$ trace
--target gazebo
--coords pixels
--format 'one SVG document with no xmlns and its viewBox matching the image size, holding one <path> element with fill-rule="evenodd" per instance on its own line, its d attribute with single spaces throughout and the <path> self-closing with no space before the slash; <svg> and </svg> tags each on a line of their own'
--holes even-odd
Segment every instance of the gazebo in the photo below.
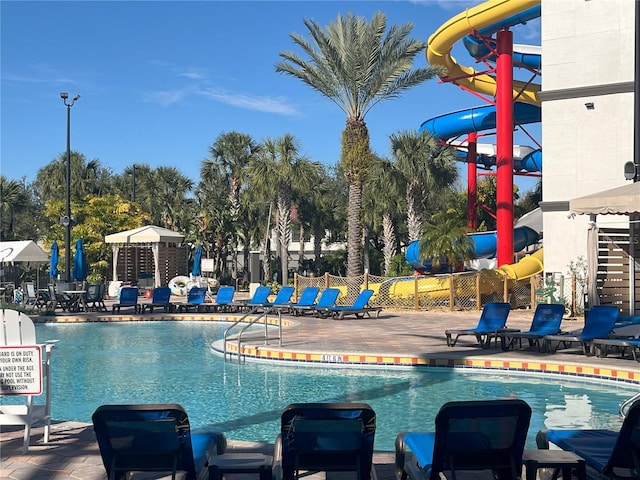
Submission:
<svg viewBox="0 0 640 480">
<path fill-rule="evenodd" d="M 158 226 L 149 225 L 105 236 L 105 243 L 113 244 L 113 280 L 129 281 L 139 283 L 143 279 L 153 279 L 152 285 L 156 287 L 168 284 L 172 277 L 188 274 L 188 249 L 183 243 L 184 235 Z"/>
<path fill-rule="evenodd" d="M 576 214 L 590 214 L 590 226 L 587 239 L 588 261 L 588 295 L 590 305 L 602 304 L 613 304 L 619 307 L 624 315 L 636 315 L 640 310 L 640 219 L 640 181 L 571 200 L 569 205 L 570 211 Z M 599 228 L 596 223 L 596 215 L 629 215 L 629 228 Z"/>
</svg>

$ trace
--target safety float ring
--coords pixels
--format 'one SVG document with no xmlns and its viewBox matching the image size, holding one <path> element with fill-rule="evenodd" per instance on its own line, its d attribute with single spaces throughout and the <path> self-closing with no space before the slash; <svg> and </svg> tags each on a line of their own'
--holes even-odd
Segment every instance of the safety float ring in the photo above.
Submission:
<svg viewBox="0 0 640 480">
<path fill-rule="evenodd" d="M 170 288 L 173 295 L 182 296 L 187 296 L 187 286 L 189 282 L 189 277 L 185 276 L 176 276 L 169 281 L 168 286 Z"/>
</svg>

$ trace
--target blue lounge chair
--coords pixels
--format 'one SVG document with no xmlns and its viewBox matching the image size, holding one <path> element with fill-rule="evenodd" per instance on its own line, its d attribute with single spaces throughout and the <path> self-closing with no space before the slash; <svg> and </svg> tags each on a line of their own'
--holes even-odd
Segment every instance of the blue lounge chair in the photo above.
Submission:
<svg viewBox="0 0 640 480">
<path fill-rule="evenodd" d="M 97 441 L 107 475 L 110 480 L 128 478 L 128 472 L 171 472 L 174 480 L 178 471 L 186 472 L 186 479 L 193 480 L 206 476 L 211 456 L 224 453 L 226 446 L 225 436 L 220 432 L 200 433 L 191 433 L 188 415 L 181 406 L 176 404 L 153 404 L 149 405 L 103 405 L 94 412 L 92 419 Z"/>
<path fill-rule="evenodd" d="M 435 424 L 435 432 L 406 432 L 399 434 L 396 440 L 396 464 L 397 476 L 402 480 L 406 480 L 408 476 L 413 479 L 438 480 L 442 472 L 448 478 L 456 478 L 456 471 L 492 471 L 494 478 L 501 480 L 519 480 L 522 469 L 522 458 L 531 416 L 531 409 L 527 403 L 519 399 L 498 400 L 449 402 L 442 406 L 436 417 Z"/>
<path fill-rule="evenodd" d="M 599 357 L 605 357 L 613 350 L 617 350 L 623 357 L 628 350 L 635 361 L 640 362 L 640 337 L 634 338 L 614 338 L 596 339 L 592 340 L 591 345 L 594 354 Z"/>
<path fill-rule="evenodd" d="M 134 313 L 138 313 L 139 309 L 138 301 L 139 289 L 136 287 L 124 287 L 120 289 L 119 299 L 118 303 L 112 304 L 112 313 L 120 313 L 121 308 L 133 308 Z"/>
<path fill-rule="evenodd" d="M 347 315 L 353 315 L 357 318 L 363 318 L 365 315 L 371 318 L 371 313 L 375 312 L 377 318 L 383 308 L 379 307 L 367 306 L 374 293 L 374 290 L 366 289 L 360 292 L 360 293 L 352 305 L 344 306 L 335 306 L 327 310 L 327 311 L 333 318 L 342 319 Z"/>
<path fill-rule="evenodd" d="M 206 298 L 207 289 L 203 287 L 194 287 L 189 290 L 187 297 L 187 301 L 182 303 L 177 304 L 179 312 L 188 312 L 192 309 L 197 312 L 202 308 Z"/>
<path fill-rule="evenodd" d="M 536 439 L 539 449 L 549 449 L 549 441 L 564 450 L 573 452 L 586 460 L 587 466 L 611 478 L 631 478 L 636 479 L 640 477 L 640 401 L 635 401 L 627 412 L 619 432 L 601 429 L 567 430 L 560 430 L 552 429 L 539 431 Z"/>
<path fill-rule="evenodd" d="M 334 306 L 340 294 L 340 290 L 336 288 L 328 288 L 323 290 L 316 303 L 310 306 L 291 306 L 291 312 L 296 316 L 303 315 L 307 313 L 315 313 L 317 309 L 324 310 Z"/>
<path fill-rule="evenodd" d="M 215 303 L 211 304 L 207 304 L 206 307 L 211 309 L 216 312 L 232 310 L 233 309 L 232 304 L 234 300 L 235 292 L 235 287 L 231 286 L 223 286 L 219 288 L 215 298 Z"/>
<path fill-rule="evenodd" d="M 230 304 L 232 307 L 238 310 L 247 310 L 252 311 L 259 308 L 264 307 L 268 302 L 268 298 L 271 293 L 271 287 L 267 286 L 259 286 L 255 290 L 253 295 L 249 301 L 235 301 Z"/>
<path fill-rule="evenodd" d="M 311 307 L 315 302 L 319 292 L 319 287 L 309 286 L 311 287 L 305 287 L 300 296 L 297 302 L 293 303 L 289 303 L 288 305 L 282 307 L 282 310 L 287 311 L 292 313 L 292 309 L 298 307 Z"/>
<path fill-rule="evenodd" d="M 543 351 L 545 346 L 543 339 L 546 335 L 554 335 L 559 333 L 564 312 L 564 305 L 558 304 L 538 304 L 535 311 L 529 330 L 524 332 L 503 332 L 499 333 L 501 344 L 503 350 L 509 350 L 514 347 L 517 342 L 522 349 L 522 339 L 527 340 L 530 347 L 536 346 L 539 351 Z"/>
<path fill-rule="evenodd" d="M 281 431 L 276 440 L 274 451 L 276 460 L 274 467 L 274 479 L 281 475 L 282 480 L 297 480 L 300 476 L 315 472 L 344 471 L 356 471 L 358 480 L 370 480 L 372 476 L 372 461 L 376 423 L 376 415 L 372 408 L 364 403 L 300 403 L 287 406 L 281 416 Z"/>
<path fill-rule="evenodd" d="M 151 302 L 145 303 L 140 304 L 141 309 L 141 313 L 145 313 L 148 309 L 150 313 L 153 313 L 154 308 L 162 308 L 165 313 L 173 311 L 174 307 L 170 300 L 171 296 L 171 289 L 168 287 L 157 287 L 153 290 Z"/>
<path fill-rule="evenodd" d="M 570 333 L 554 335 L 545 335 L 544 340 L 547 352 L 554 353 L 561 344 L 566 348 L 570 347 L 574 343 L 581 343 L 583 354 L 587 355 L 591 353 L 591 342 L 595 339 L 605 338 L 609 336 L 614 328 L 619 315 L 619 311 L 617 307 L 609 305 L 599 305 L 591 308 L 586 316 L 584 327 L 580 333 Z"/>
<path fill-rule="evenodd" d="M 278 292 L 273 302 L 265 302 L 264 306 L 269 308 L 276 307 L 284 307 L 288 306 L 295 290 L 293 286 L 282 286 Z"/>
<path fill-rule="evenodd" d="M 506 323 L 510 310 L 510 304 L 502 302 L 497 302 L 493 303 L 487 303 L 484 307 L 476 328 L 458 329 L 447 329 L 445 332 L 448 346 L 453 347 L 460 336 L 471 335 L 475 337 L 479 345 L 484 348 L 489 348 L 492 338 L 498 338 L 497 335 L 505 332 Z M 455 338 L 451 337 L 455 334 Z"/>
</svg>

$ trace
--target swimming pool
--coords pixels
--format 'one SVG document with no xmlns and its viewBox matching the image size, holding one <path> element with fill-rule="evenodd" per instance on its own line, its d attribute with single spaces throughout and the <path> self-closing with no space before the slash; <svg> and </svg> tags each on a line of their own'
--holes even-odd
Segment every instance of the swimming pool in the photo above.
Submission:
<svg viewBox="0 0 640 480">
<path fill-rule="evenodd" d="M 592 428 L 619 427 L 618 405 L 638 390 L 630 386 L 578 382 L 542 377 L 438 368 L 403 370 L 311 367 L 227 362 L 209 350 L 210 343 L 220 338 L 227 324 L 216 322 L 137 322 L 57 324 L 36 324 L 37 340 L 59 339 L 53 361 L 53 386 L 52 419 L 90 422 L 93 411 L 100 405 L 110 403 L 178 403 L 185 407 L 194 427 L 211 427 L 224 432 L 230 439 L 273 442 L 279 430 L 280 412 L 289 403 L 315 401 L 361 401 L 369 403 L 377 413 L 376 450 L 393 450 L 396 435 L 401 431 L 432 430 L 437 409 L 446 401 L 514 397 L 523 398 L 533 410 L 528 445 L 535 448 L 535 434 L 543 427 Z"/>
</svg>

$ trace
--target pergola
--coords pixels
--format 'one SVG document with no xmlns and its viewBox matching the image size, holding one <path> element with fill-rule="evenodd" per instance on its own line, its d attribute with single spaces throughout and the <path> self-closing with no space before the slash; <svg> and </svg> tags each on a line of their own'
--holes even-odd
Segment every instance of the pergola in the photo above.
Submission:
<svg viewBox="0 0 640 480">
<path fill-rule="evenodd" d="M 637 269 L 640 261 L 640 226 L 638 222 L 640 218 L 640 182 L 635 182 L 611 189 L 570 200 L 569 208 L 571 212 L 578 214 L 588 214 L 592 217 L 588 234 L 588 293 L 590 305 L 595 305 L 599 303 L 599 294 L 607 290 L 613 292 L 613 288 L 609 289 L 607 284 L 614 285 L 617 291 L 617 298 L 624 299 L 629 298 L 629 314 L 634 315 L 637 310 L 636 306 L 640 299 L 640 273 Z M 629 215 L 628 241 L 623 244 L 607 250 L 607 255 L 611 255 L 614 250 L 624 258 L 622 265 L 615 265 L 617 270 L 624 269 L 616 276 L 608 272 L 607 257 L 599 254 L 599 250 L 604 250 L 599 247 L 599 230 L 596 224 L 596 215 Z M 609 277 L 615 277 L 612 281 Z"/>
<path fill-rule="evenodd" d="M 113 244 L 113 280 L 138 281 L 141 274 L 153 272 L 153 286 L 157 287 L 168 284 L 169 280 L 175 276 L 188 274 L 188 249 L 183 245 L 184 235 L 158 226 L 148 225 L 142 227 L 105 236 L 105 243 Z M 147 254 L 150 250 L 152 258 Z"/>
</svg>

